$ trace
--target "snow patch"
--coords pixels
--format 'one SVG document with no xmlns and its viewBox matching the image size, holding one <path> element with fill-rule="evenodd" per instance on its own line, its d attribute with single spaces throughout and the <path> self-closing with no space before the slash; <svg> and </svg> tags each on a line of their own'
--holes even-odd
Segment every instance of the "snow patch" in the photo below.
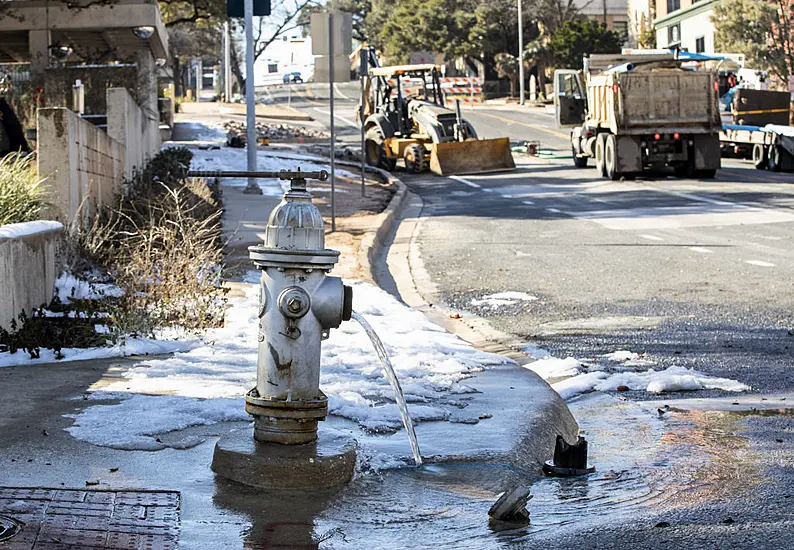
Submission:
<svg viewBox="0 0 794 550">
<path fill-rule="evenodd" d="M 56 282 L 56 294 L 62 303 L 68 304 L 72 300 L 84 299 L 95 300 L 101 299 L 105 297 L 119 297 L 124 294 L 123 290 L 116 285 L 90 282 L 80 279 L 70 273 L 66 272 L 59 276 Z"/>
<path fill-rule="evenodd" d="M 624 350 L 619 350 L 608 354 L 602 355 L 601 357 L 607 360 L 621 363 L 632 360 L 636 360 L 640 357 L 639 354 L 630 351 Z"/>
<path fill-rule="evenodd" d="M 0 239 L 5 239 L 20 238 L 33 235 L 62 229 L 63 225 L 56 221 L 41 220 L 36 221 L 8 224 L 0 226 Z"/>
<path fill-rule="evenodd" d="M 130 396 L 119 404 L 100 404 L 89 407 L 75 417 L 75 425 L 68 429 L 75 437 L 100 445 L 123 448 L 159 449 L 153 436 L 195 425 L 205 425 L 228 420 L 251 420 L 245 413 L 242 397 L 256 382 L 258 311 L 258 285 L 250 285 L 244 298 L 231 300 L 224 327 L 207 331 L 202 342 L 171 357 L 153 358 L 139 364 L 125 372 L 122 379 L 94 392 L 94 396 L 117 399 Z M 353 286 L 357 311 L 365 317 L 382 338 L 403 388 L 412 418 L 416 421 L 447 420 L 461 396 L 473 390 L 460 382 L 491 365 L 511 363 L 510 359 L 480 351 L 427 320 L 423 314 L 409 308 L 381 289 L 362 282 L 347 282 Z M 385 377 L 371 343 L 362 328 L 357 323 L 345 322 L 323 344 L 320 386 L 329 398 L 329 413 L 352 420 L 364 431 L 380 432 L 400 429 L 402 425 L 389 383 Z M 247 280 L 257 280 L 252 273 Z"/>
<path fill-rule="evenodd" d="M 545 380 L 556 378 L 560 378 L 576 376 L 579 372 L 579 368 L 583 364 L 576 359 L 571 357 L 564 359 L 560 359 L 549 356 L 524 366 L 538 375 Z"/>
<path fill-rule="evenodd" d="M 484 296 L 479 299 L 472 299 L 470 303 L 475 306 L 488 306 L 492 308 L 514 304 L 521 301 L 536 301 L 538 298 L 523 292 L 509 291 L 505 292 L 501 292 Z"/>
</svg>

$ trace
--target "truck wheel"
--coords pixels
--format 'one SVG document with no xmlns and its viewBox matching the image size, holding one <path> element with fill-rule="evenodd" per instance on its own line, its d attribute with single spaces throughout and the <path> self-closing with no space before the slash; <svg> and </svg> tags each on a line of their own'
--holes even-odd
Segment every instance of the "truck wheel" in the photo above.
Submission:
<svg viewBox="0 0 794 550">
<path fill-rule="evenodd" d="M 586 168 L 588 163 L 588 156 L 578 156 L 575 146 L 573 144 L 571 146 L 573 162 L 576 168 Z"/>
<path fill-rule="evenodd" d="M 366 132 L 365 137 L 365 149 L 367 164 L 381 168 L 392 172 L 396 166 L 396 159 L 389 158 L 386 152 L 384 141 L 384 137 L 379 127 L 373 127 Z"/>
<path fill-rule="evenodd" d="M 774 144 L 770 144 L 768 148 L 767 160 L 767 166 L 770 171 L 777 172 L 781 171 L 781 152 L 778 146 Z"/>
<path fill-rule="evenodd" d="M 762 170 L 766 168 L 768 159 L 767 156 L 767 152 L 765 148 L 762 144 L 754 144 L 752 154 L 752 159 L 756 169 Z"/>
<path fill-rule="evenodd" d="M 428 167 L 424 147 L 419 143 L 407 146 L 404 152 L 404 158 L 406 170 L 412 173 L 420 173 L 426 171 Z"/>
<path fill-rule="evenodd" d="M 605 134 L 598 134 L 596 138 L 595 149 L 595 157 L 596 169 L 600 176 L 606 177 L 606 173 L 604 161 L 605 145 Z"/>
<path fill-rule="evenodd" d="M 608 178 L 614 181 L 619 179 L 621 175 L 617 169 L 617 140 L 614 135 L 611 134 L 606 137 L 604 149 L 604 164 L 606 175 Z"/>
</svg>

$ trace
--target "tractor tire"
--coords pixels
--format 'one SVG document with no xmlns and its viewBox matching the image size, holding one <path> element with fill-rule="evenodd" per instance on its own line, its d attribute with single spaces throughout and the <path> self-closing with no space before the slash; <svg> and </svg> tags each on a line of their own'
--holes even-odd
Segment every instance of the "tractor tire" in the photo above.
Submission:
<svg viewBox="0 0 794 550">
<path fill-rule="evenodd" d="M 572 149 L 572 155 L 574 166 L 577 168 L 586 168 L 588 163 L 588 156 L 578 156 L 576 149 L 572 142 L 571 151 Z"/>
<path fill-rule="evenodd" d="M 604 169 L 606 173 L 606 177 L 614 181 L 620 179 L 621 175 L 618 171 L 617 166 L 618 162 L 617 157 L 617 138 L 611 134 L 606 136 L 604 148 Z"/>
<path fill-rule="evenodd" d="M 713 179 L 716 177 L 717 169 L 702 169 L 696 171 L 695 176 L 699 179 Z"/>
<path fill-rule="evenodd" d="M 782 153 L 779 147 L 775 143 L 768 146 L 767 163 L 768 170 L 775 172 L 781 172 L 781 167 Z"/>
<path fill-rule="evenodd" d="M 428 163 L 424 147 L 419 143 L 407 146 L 404 152 L 404 161 L 406 170 L 411 173 L 422 173 L 428 169 Z"/>
<path fill-rule="evenodd" d="M 365 153 L 367 164 L 381 168 L 388 171 L 393 171 L 396 166 L 396 159 L 390 158 L 387 155 L 384 143 L 384 137 L 380 129 L 376 126 L 366 131 L 365 138 Z"/>
<path fill-rule="evenodd" d="M 752 159 L 756 169 L 763 170 L 767 167 L 768 158 L 766 149 L 763 145 L 758 143 L 753 146 Z"/>
<path fill-rule="evenodd" d="M 597 135 L 596 139 L 595 148 L 595 159 L 596 169 L 599 175 L 606 178 L 606 173 L 604 161 L 604 157 L 605 141 L 606 135 L 602 133 Z"/>
</svg>

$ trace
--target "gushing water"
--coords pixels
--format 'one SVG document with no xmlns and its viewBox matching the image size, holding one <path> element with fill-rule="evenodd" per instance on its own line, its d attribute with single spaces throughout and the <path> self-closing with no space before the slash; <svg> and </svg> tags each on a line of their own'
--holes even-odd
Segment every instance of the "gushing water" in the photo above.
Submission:
<svg viewBox="0 0 794 550">
<path fill-rule="evenodd" d="M 415 463 L 418 466 L 422 465 L 422 459 L 415 431 L 400 384 L 384 346 L 382 342 L 374 330 L 364 318 L 356 312 L 352 312 L 352 316 L 363 328 L 369 337 L 381 362 L 388 380 L 394 392 L 395 398 L 402 420 L 407 432 Z"/>
</svg>

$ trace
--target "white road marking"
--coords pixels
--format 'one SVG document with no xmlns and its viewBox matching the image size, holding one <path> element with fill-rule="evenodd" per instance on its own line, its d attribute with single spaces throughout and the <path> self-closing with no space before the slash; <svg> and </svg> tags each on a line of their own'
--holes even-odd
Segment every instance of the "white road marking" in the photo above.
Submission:
<svg viewBox="0 0 794 550">
<path fill-rule="evenodd" d="M 527 200 L 522 201 L 522 203 L 526 205 L 534 205 L 535 203 L 533 201 Z"/>
<path fill-rule="evenodd" d="M 668 189 L 663 190 L 654 186 L 653 188 L 658 191 L 661 191 L 665 193 L 694 201 L 699 202 L 722 206 L 732 206 L 738 208 L 750 208 L 749 206 L 732 202 L 724 201 L 687 193 L 673 191 Z"/>
<path fill-rule="evenodd" d="M 757 260 L 745 260 L 745 263 L 756 266 L 763 267 L 775 267 L 775 264 L 763 261 Z"/>
<path fill-rule="evenodd" d="M 688 247 L 689 250 L 696 252 L 705 254 L 709 254 L 713 253 L 713 251 L 709 249 L 701 247 Z"/>
<path fill-rule="evenodd" d="M 546 209 L 548 212 L 555 213 L 560 213 L 561 211 L 561 210 L 554 208 L 548 208 Z"/>
<path fill-rule="evenodd" d="M 336 93 L 340 96 L 345 99 L 351 99 L 350 97 L 345 94 L 339 89 L 337 84 L 335 82 L 334 85 L 334 89 Z"/>
<path fill-rule="evenodd" d="M 358 127 L 358 124 L 354 121 L 348 118 L 341 116 L 335 112 L 334 115 L 335 118 L 342 121 L 351 126 Z M 313 109 L 323 114 L 330 115 L 330 109 L 325 109 L 315 108 Z"/>
<path fill-rule="evenodd" d="M 644 234 L 640 234 L 639 237 L 649 240 L 658 241 L 664 241 L 664 239 L 660 237 L 654 235 Z"/>
<path fill-rule="evenodd" d="M 698 227 L 708 227 L 763 224 L 794 222 L 794 214 L 780 210 L 751 208 L 730 212 L 711 212 L 708 208 L 695 206 L 683 207 L 659 207 L 612 210 L 582 211 L 570 211 L 565 213 L 570 216 L 595 222 L 606 228 L 616 230 L 653 230 Z"/>
<path fill-rule="evenodd" d="M 482 190 L 485 192 L 492 192 L 495 190 L 488 188 L 483 188 Z"/>
<path fill-rule="evenodd" d="M 469 186 L 473 188 L 480 189 L 482 189 L 480 185 L 470 181 L 466 179 L 459 176 L 453 176 L 448 176 L 449 178 Z"/>
</svg>

